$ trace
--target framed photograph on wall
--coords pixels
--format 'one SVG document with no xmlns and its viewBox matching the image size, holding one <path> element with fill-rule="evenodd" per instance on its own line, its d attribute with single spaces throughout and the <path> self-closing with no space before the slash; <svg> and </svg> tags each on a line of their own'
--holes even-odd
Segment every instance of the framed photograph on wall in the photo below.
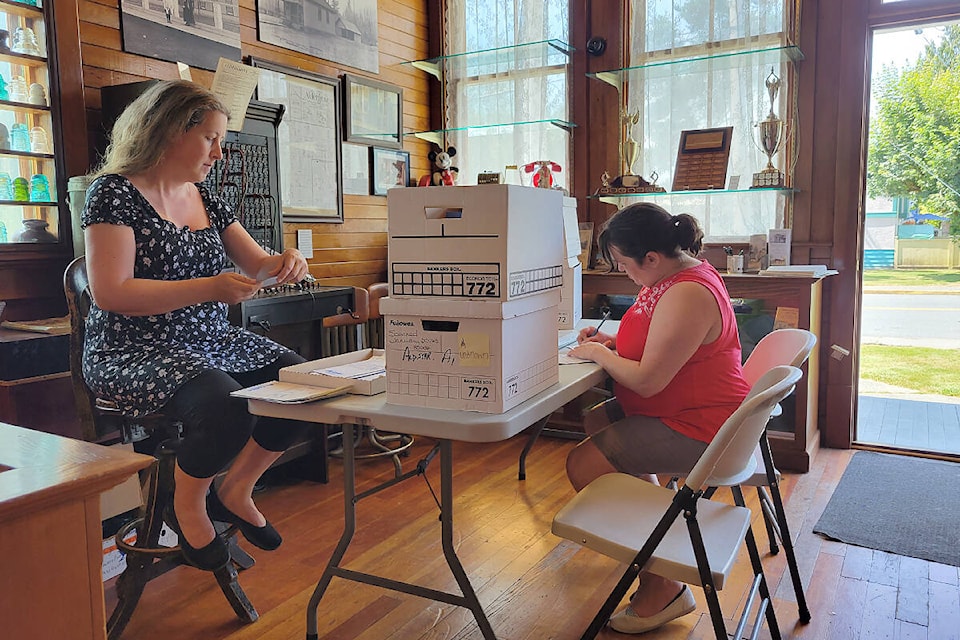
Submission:
<svg viewBox="0 0 960 640">
<path fill-rule="evenodd" d="M 343 222 L 343 193 L 341 181 L 341 142 L 339 134 L 341 123 L 339 84 L 337 79 L 290 68 L 251 58 L 251 64 L 260 69 L 257 93 L 257 100 L 281 104 L 286 108 L 278 129 L 278 152 L 283 220 L 287 222 L 304 221 L 316 222 L 320 221 Z"/>
<path fill-rule="evenodd" d="M 389 189 L 397 187 L 405 187 L 409 185 L 410 167 L 410 153 L 406 151 L 373 147 L 372 152 L 372 159 L 373 195 L 386 196 Z"/>
<path fill-rule="evenodd" d="M 342 147 L 343 159 L 343 189 L 345 195 L 370 195 L 370 146 L 343 143 Z"/>
<path fill-rule="evenodd" d="M 323 0 L 256 0 L 257 37 L 261 41 L 293 51 L 374 73 L 379 72 L 378 35 L 378 0 L 350 0 L 346 2 L 327 2 Z"/>
<path fill-rule="evenodd" d="M 198 0 L 168 0 L 146 3 L 141 0 L 120 0 L 120 15 L 123 51 L 173 62 L 179 61 L 192 67 L 216 71 L 219 58 L 239 60 L 241 56 L 241 44 L 239 10 L 237 0 L 220 0 L 216 3 L 202 2 Z M 220 21 L 213 26 L 214 3 Z M 14 27 L 7 26 L 11 33 Z"/>
<path fill-rule="evenodd" d="M 402 148 L 402 109 L 403 105 L 402 88 L 382 82 L 344 73 L 344 141 L 398 149 Z"/>
</svg>

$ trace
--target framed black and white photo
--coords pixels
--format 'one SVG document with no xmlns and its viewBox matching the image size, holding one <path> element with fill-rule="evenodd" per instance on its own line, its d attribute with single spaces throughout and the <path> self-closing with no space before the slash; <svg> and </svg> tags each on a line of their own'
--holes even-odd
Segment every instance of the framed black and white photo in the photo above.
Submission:
<svg viewBox="0 0 960 640">
<path fill-rule="evenodd" d="M 343 161 L 343 190 L 345 195 L 370 195 L 370 146 L 343 143 L 342 147 Z"/>
<path fill-rule="evenodd" d="M 344 137 L 345 141 L 398 149 L 402 148 L 402 88 L 393 85 L 348 74 L 344 74 Z"/>
<path fill-rule="evenodd" d="M 237 61 L 241 58 L 241 42 L 238 0 L 217 0 L 205 2 L 198 0 L 167 0 L 145 3 L 140 0 L 120 0 L 120 14 L 123 51 L 172 62 L 179 61 L 192 67 L 215 70 L 221 57 Z"/>
<path fill-rule="evenodd" d="M 260 41 L 319 58 L 373 73 L 379 73 L 378 34 L 378 13 L 377 0 L 351 0 L 347 2 L 328 2 L 324 0 L 256 0 L 256 12 L 258 37 Z"/>
<path fill-rule="evenodd" d="M 343 205 L 341 181 L 341 143 L 339 135 L 341 120 L 339 93 L 339 83 L 337 79 L 290 68 L 256 59 L 250 59 L 251 64 L 260 69 L 257 91 L 257 100 L 282 104 L 285 110 L 278 128 L 278 149 L 283 221 L 343 221 Z"/>
<path fill-rule="evenodd" d="M 389 189 L 397 187 L 405 187 L 409 185 L 410 167 L 410 155 L 408 151 L 373 147 L 372 154 L 372 161 L 373 195 L 386 196 Z"/>
</svg>

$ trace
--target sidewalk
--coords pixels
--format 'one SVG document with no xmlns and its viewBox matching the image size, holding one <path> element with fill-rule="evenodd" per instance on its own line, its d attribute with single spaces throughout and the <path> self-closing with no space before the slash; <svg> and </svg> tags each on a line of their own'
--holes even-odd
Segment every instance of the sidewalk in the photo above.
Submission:
<svg viewBox="0 0 960 640">
<path fill-rule="evenodd" d="M 924 285 L 864 285 L 862 290 L 864 294 L 870 293 L 885 294 L 915 294 L 960 295 L 960 283 L 954 284 Z"/>
<path fill-rule="evenodd" d="M 926 394 L 910 389 L 900 387 L 876 381 L 868 380 L 860 378 L 858 390 L 860 396 L 870 396 L 911 401 L 950 404 L 960 404 L 960 397 Z"/>
</svg>

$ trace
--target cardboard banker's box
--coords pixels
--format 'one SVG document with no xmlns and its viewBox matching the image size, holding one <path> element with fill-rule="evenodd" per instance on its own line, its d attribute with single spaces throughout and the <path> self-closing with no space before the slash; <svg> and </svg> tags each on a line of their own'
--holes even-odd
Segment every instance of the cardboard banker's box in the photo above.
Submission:
<svg viewBox="0 0 960 640">
<path fill-rule="evenodd" d="M 582 318 L 582 265 L 578 262 L 573 266 L 563 266 L 563 283 L 560 295 L 560 303 L 558 309 L 558 330 L 573 329 Z"/>
<path fill-rule="evenodd" d="M 557 382 L 559 377 L 556 324 L 559 293 L 554 291 L 510 302 L 398 299 L 390 297 L 381 300 L 381 310 L 384 316 L 387 372 L 387 402 L 403 405 L 469 410 L 487 413 L 503 413 Z"/>
<path fill-rule="evenodd" d="M 302 363 L 279 369 L 279 381 L 319 387 L 336 388 L 347 384 L 351 385 L 349 393 L 360 395 L 374 395 L 384 392 L 386 387 L 386 376 L 382 370 L 384 351 L 377 349 L 364 349 Z"/>
<path fill-rule="evenodd" d="M 426 297 L 432 298 L 490 300 L 503 302 L 560 288 L 566 253 L 563 219 L 565 201 L 560 191 L 512 185 L 491 184 L 477 186 L 398 189 L 388 191 L 388 243 L 390 296 L 394 298 Z"/>
</svg>

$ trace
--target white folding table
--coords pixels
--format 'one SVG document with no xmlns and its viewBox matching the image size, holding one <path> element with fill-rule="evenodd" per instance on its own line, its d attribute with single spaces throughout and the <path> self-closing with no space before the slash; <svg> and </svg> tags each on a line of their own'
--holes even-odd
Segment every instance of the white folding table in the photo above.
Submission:
<svg viewBox="0 0 960 640">
<path fill-rule="evenodd" d="M 318 640 L 317 608 L 333 576 L 410 594 L 471 609 L 485 640 L 497 640 L 456 553 L 453 540 L 452 442 L 456 440 L 471 442 L 493 442 L 507 439 L 534 425 L 535 429 L 521 457 L 521 479 L 524 459 L 535 438 L 553 412 L 606 379 L 606 373 L 594 363 L 560 365 L 559 382 L 532 398 L 502 414 L 489 414 L 474 412 L 387 404 L 384 394 L 372 396 L 349 395 L 329 400 L 297 405 L 286 405 L 254 400 L 248 402 L 252 414 L 343 426 L 344 532 L 309 602 L 307 610 L 307 640 Z M 441 540 L 444 557 L 463 594 L 459 595 L 385 577 L 344 568 L 339 565 L 356 530 L 356 502 L 410 477 L 423 474 L 427 465 L 439 450 L 441 467 Z M 438 440 L 437 446 L 413 469 L 360 494 L 356 494 L 354 464 L 354 430 L 356 426 L 374 427 L 381 430 L 430 437 Z"/>
</svg>

